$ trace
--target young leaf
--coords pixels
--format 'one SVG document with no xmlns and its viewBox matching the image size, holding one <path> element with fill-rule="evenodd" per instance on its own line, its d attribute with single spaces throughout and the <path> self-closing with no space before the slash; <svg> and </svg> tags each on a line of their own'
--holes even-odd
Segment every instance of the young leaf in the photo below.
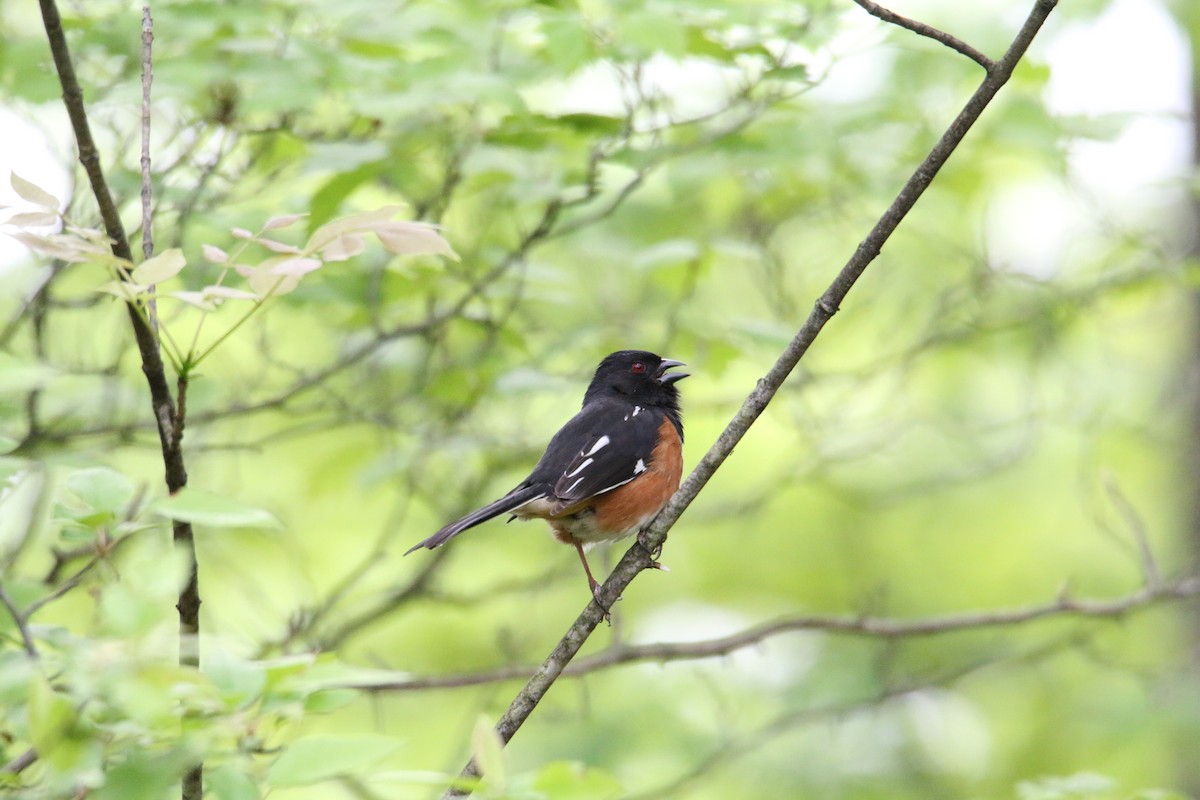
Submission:
<svg viewBox="0 0 1200 800">
<path fill-rule="evenodd" d="M 13 189 L 22 199 L 46 209 L 57 211 L 60 207 L 60 201 L 50 193 L 33 183 L 12 172 L 10 182 Z"/>
<path fill-rule="evenodd" d="M 387 250 L 398 255 L 436 254 L 445 256 L 454 260 L 459 260 L 458 255 L 432 225 L 413 222 L 387 222 L 374 227 L 373 230 Z"/>
<path fill-rule="evenodd" d="M 226 286 L 212 285 L 197 291 L 181 290 L 170 292 L 166 296 L 174 298 L 206 311 L 213 311 L 219 305 L 218 301 L 228 299 L 253 301 L 259 299 L 252 293 Z"/>
<path fill-rule="evenodd" d="M 308 216 L 306 212 L 305 213 L 291 214 L 273 216 L 264 224 L 264 230 L 272 230 L 285 228 Z"/>
<path fill-rule="evenodd" d="M 365 240 L 362 235 L 355 233 L 344 233 L 321 249 L 321 255 L 327 262 L 338 262 L 347 260 L 360 253 L 365 249 Z"/>
<path fill-rule="evenodd" d="M 313 232 L 305 246 L 307 252 L 319 251 L 344 234 L 374 229 L 375 225 L 389 221 L 401 210 L 401 206 L 395 205 L 389 205 L 373 211 L 360 213 L 332 221 L 319 227 Z"/>
<path fill-rule="evenodd" d="M 213 297 L 223 299 L 250 300 L 256 300 L 257 298 L 253 293 L 225 286 L 213 285 L 202 288 L 201 293 L 206 297 Z"/>
<path fill-rule="evenodd" d="M 138 296 L 147 292 L 151 288 L 147 285 L 130 283 L 122 281 L 109 281 L 94 288 L 93 291 L 101 293 L 107 293 L 127 302 L 131 303 L 136 302 Z"/>
<path fill-rule="evenodd" d="M 280 296 L 289 293 L 294 290 L 299 283 L 301 276 L 297 275 L 283 275 L 273 274 L 272 269 L 277 265 L 293 259 L 286 256 L 277 256 L 266 259 L 255 268 L 237 264 L 237 271 L 247 279 L 251 289 L 259 299 L 269 296 Z"/>
<path fill-rule="evenodd" d="M 321 267 L 324 262 L 314 258 L 288 258 L 273 265 L 269 270 L 270 274 L 280 276 L 302 276 Z"/>
<path fill-rule="evenodd" d="M 59 222 L 60 218 L 57 213 L 50 211 L 34 211 L 19 213 L 14 215 L 4 222 L 8 224 L 21 227 L 35 227 L 55 225 Z"/>
<path fill-rule="evenodd" d="M 173 277 L 179 273 L 187 263 L 181 251 L 177 248 L 171 248 L 149 259 L 138 266 L 133 271 L 131 277 L 134 282 L 148 285 L 160 283 Z"/>
<path fill-rule="evenodd" d="M 296 246 L 269 239 L 257 238 L 254 240 L 259 244 L 276 253 L 289 254 L 300 254 L 302 251 Z"/>
<path fill-rule="evenodd" d="M 231 229 L 232 235 L 236 238 L 247 240 L 252 240 L 255 238 L 254 233 L 243 228 L 236 227 Z"/>
<path fill-rule="evenodd" d="M 214 245 L 204 244 L 201 249 L 205 259 L 211 263 L 216 264 L 223 264 L 228 262 L 228 254 L 220 248 Z"/>
<path fill-rule="evenodd" d="M 62 237 L 54 237 L 38 235 L 24 231 L 19 231 L 8 234 L 32 250 L 47 256 L 72 263 L 80 263 L 93 260 L 93 255 L 90 251 L 82 249 L 72 240 Z"/>
<path fill-rule="evenodd" d="M 217 303 L 213 300 L 209 298 L 202 292 L 181 290 L 168 293 L 167 296 L 177 299 L 204 311 L 215 311 L 217 307 Z"/>
</svg>

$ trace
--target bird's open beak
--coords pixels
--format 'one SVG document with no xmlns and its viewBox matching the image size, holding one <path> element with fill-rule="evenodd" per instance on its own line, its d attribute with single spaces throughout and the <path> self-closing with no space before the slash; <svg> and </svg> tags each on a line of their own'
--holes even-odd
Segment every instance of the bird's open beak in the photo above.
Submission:
<svg viewBox="0 0 1200 800">
<path fill-rule="evenodd" d="M 655 377 L 661 384 L 671 384 L 690 376 L 688 373 L 677 373 L 667 374 L 667 370 L 674 367 L 685 366 L 685 362 L 669 359 L 662 359 L 661 363 Z"/>
</svg>

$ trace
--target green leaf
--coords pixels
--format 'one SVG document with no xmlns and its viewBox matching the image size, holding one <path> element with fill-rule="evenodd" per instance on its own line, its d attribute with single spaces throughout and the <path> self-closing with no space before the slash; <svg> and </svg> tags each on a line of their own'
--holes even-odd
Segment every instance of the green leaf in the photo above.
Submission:
<svg viewBox="0 0 1200 800">
<path fill-rule="evenodd" d="M 330 689 L 316 692 L 306 698 L 304 705 L 305 711 L 309 713 L 328 713 L 348 705 L 358 698 L 361 693 L 352 689 Z"/>
<path fill-rule="evenodd" d="M 1067 776 L 1050 776 L 1031 781 L 1023 781 L 1017 784 L 1017 794 L 1020 800 L 1086 800 L 1100 794 L 1111 792 L 1116 786 L 1114 779 L 1101 774 L 1090 772 L 1082 772 Z"/>
<path fill-rule="evenodd" d="M 27 361 L 7 353 L 0 353 L 0 395 L 9 394 L 23 394 L 36 389 L 42 388 L 53 378 L 60 374 L 48 365 L 32 360 Z"/>
<path fill-rule="evenodd" d="M 492 723 L 487 716 L 481 714 L 478 718 L 472 734 L 472 752 L 485 782 L 491 789 L 502 793 L 507 785 L 507 766 L 502 742 Z"/>
<path fill-rule="evenodd" d="M 224 496 L 187 487 L 174 496 L 157 500 L 150 509 L 167 518 L 213 527 L 263 527 L 278 528 L 282 527 L 276 518 L 268 511 L 236 501 Z"/>
<path fill-rule="evenodd" d="M 317 783 L 343 775 L 359 772 L 397 752 L 404 744 L 396 738 L 378 735 L 362 735 L 358 736 L 313 736 L 301 739 L 289 746 L 270 767 L 268 774 L 268 782 L 276 787 L 307 785 Z"/>
<path fill-rule="evenodd" d="M 556 761 L 547 764 L 538 770 L 532 785 L 534 789 L 555 800 L 608 800 L 620 797 L 624 792 L 622 785 L 611 775 L 605 771 L 576 762 Z"/>
<path fill-rule="evenodd" d="M 66 736 L 71 727 L 76 716 L 74 705 L 68 698 L 55 692 L 45 677 L 38 673 L 30 680 L 29 695 L 28 718 L 30 738 L 39 755 L 44 757 L 54 752 Z"/>
<path fill-rule="evenodd" d="M 139 284 L 151 285 L 163 282 L 177 275 L 187 263 L 180 249 L 171 248 L 145 261 L 134 269 L 131 276 L 132 281 Z"/>
<path fill-rule="evenodd" d="M 261 800 L 262 794 L 256 782 L 244 772 L 227 763 L 211 768 L 206 767 L 205 774 L 206 788 L 216 795 L 219 800 Z"/>
<path fill-rule="evenodd" d="M 267 684 L 266 668 L 260 663 L 237 658 L 220 649 L 210 649 L 205 655 L 203 672 L 212 682 L 229 708 L 237 710 L 260 698 Z"/>
<path fill-rule="evenodd" d="M 105 467 L 94 467 L 75 471 L 65 481 L 66 488 L 87 505 L 98 511 L 117 512 L 126 506 L 134 494 L 134 486 L 123 474 Z"/>
</svg>

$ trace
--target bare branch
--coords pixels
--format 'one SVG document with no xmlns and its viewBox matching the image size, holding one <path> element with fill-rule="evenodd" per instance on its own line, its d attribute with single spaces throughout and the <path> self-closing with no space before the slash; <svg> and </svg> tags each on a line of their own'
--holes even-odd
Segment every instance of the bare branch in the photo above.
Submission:
<svg viewBox="0 0 1200 800">
<path fill-rule="evenodd" d="M 668 531 L 752 426 L 870 263 L 879 255 L 883 246 L 1005 83 L 1055 6 L 1058 0 L 1038 0 L 1002 59 L 992 68 L 953 122 L 901 190 L 899 194 L 817 302 L 808 318 L 768 373 L 760 379 L 735 416 L 659 516 L 627 552 L 598 593 L 599 600 L 591 601 L 509 706 L 497 724 L 497 732 L 503 742 L 508 743 L 606 614 L 606 607 L 610 607 L 639 572 L 652 566 L 652 555 L 664 544 Z M 462 778 L 474 778 L 480 774 L 474 758 L 462 769 Z M 442 798 L 463 797 L 471 792 L 451 786 Z"/>
<path fill-rule="evenodd" d="M 936 41 L 971 59 L 990 72 L 996 67 L 996 63 L 981 52 L 950 34 L 925 23 L 907 18 L 869 0 L 854 0 L 854 2 L 875 17 Z"/>
<path fill-rule="evenodd" d="M 35 749 L 31 748 L 22 753 L 0 768 L 0 773 L 18 774 L 37 761 L 38 755 Z"/>
<path fill-rule="evenodd" d="M 1149 585 L 1127 596 L 1110 599 L 1075 599 L 1061 593 L 1054 601 L 1022 608 L 969 612 L 916 619 L 893 619 L 870 616 L 846 616 L 800 615 L 758 625 L 728 636 L 689 642 L 659 642 L 639 645 L 617 644 L 588 657 L 576 660 L 563 670 L 563 677 L 579 677 L 601 670 L 629 663 L 687 661 L 726 656 L 739 650 L 755 646 L 782 634 L 806 631 L 888 640 L 944 635 L 958 632 L 1014 626 L 1048 618 L 1063 617 L 1097 619 L 1116 619 L 1159 603 L 1200 597 L 1200 576 L 1191 576 L 1169 584 Z M 511 665 L 489 670 L 455 675 L 416 677 L 396 682 L 352 685 L 346 687 L 372 692 L 402 692 L 433 689 L 452 689 L 515 680 L 529 674 L 532 668 L 526 665 Z"/>
</svg>

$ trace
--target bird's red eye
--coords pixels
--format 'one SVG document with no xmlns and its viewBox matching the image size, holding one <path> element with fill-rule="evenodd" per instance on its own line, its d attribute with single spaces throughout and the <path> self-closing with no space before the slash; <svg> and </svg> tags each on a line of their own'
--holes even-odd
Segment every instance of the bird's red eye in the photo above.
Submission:
<svg viewBox="0 0 1200 800">
<path fill-rule="evenodd" d="M 633 363 L 631 369 L 634 374 L 642 374 L 646 372 L 646 367 L 645 363 L 639 361 Z"/>
</svg>

